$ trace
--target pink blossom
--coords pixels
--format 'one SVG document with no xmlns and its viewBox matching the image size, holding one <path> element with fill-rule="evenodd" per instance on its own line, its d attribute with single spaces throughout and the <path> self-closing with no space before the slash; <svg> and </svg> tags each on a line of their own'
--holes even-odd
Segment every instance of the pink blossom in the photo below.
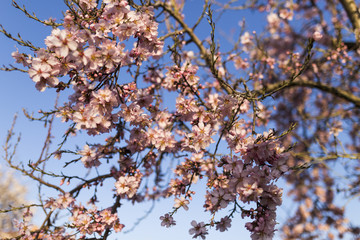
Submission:
<svg viewBox="0 0 360 240">
<path fill-rule="evenodd" d="M 186 211 L 190 208 L 187 205 L 189 204 L 189 200 L 187 200 L 183 197 L 179 198 L 181 199 L 175 198 L 175 201 L 174 208 L 179 209 L 177 208 L 183 207 Z"/>
<path fill-rule="evenodd" d="M 50 75 L 51 67 L 47 64 L 41 64 L 37 63 L 39 64 L 33 64 L 31 68 L 28 71 L 29 74 L 33 81 L 37 83 L 38 82 L 43 78 L 44 79 L 45 79 L 51 76 Z"/>
<path fill-rule="evenodd" d="M 122 176 L 116 181 L 115 185 L 117 194 L 122 195 L 120 194 L 125 194 L 130 198 L 132 198 L 136 193 L 140 183 L 140 180 L 134 176 Z"/>
<path fill-rule="evenodd" d="M 66 30 L 55 29 L 52 31 L 52 35 L 47 38 L 46 41 L 47 46 L 51 48 L 54 47 L 56 52 L 62 57 L 64 57 L 68 56 L 70 50 L 71 51 L 75 51 L 77 48 L 77 42 L 72 39 L 72 37 L 71 33 Z"/>
<path fill-rule="evenodd" d="M 59 195 L 59 197 L 56 201 L 57 208 L 62 209 L 64 209 L 70 206 L 75 200 L 75 199 L 70 196 L 70 193 L 67 193 L 63 195 Z"/>
<path fill-rule="evenodd" d="M 176 223 L 173 218 L 173 217 L 168 214 L 164 214 L 166 215 L 160 217 L 160 219 L 162 222 L 161 221 L 161 226 L 164 226 L 168 228 L 172 226 L 172 225 L 176 225 Z"/>
<path fill-rule="evenodd" d="M 224 189 L 220 188 L 219 189 L 215 189 L 211 194 L 211 198 L 210 198 L 212 203 L 219 206 L 219 208 L 226 208 L 229 203 L 233 198 L 232 195 L 226 192 L 225 191 Z"/>
<path fill-rule="evenodd" d="M 112 225 L 118 218 L 117 219 L 117 214 L 113 214 L 112 215 L 111 210 L 107 209 L 100 211 L 100 217 L 101 215 L 100 221 L 106 223 L 108 225 Z"/>
<path fill-rule="evenodd" d="M 81 157 L 81 161 L 82 161 L 85 167 L 89 168 L 94 166 L 96 167 L 100 165 L 101 164 L 99 160 L 98 159 L 98 154 L 95 148 L 93 147 L 90 148 L 88 145 L 85 145 L 83 150 L 79 151 L 78 153 L 84 157 Z"/>
<path fill-rule="evenodd" d="M 194 227 L 190 229 L 189 232 L 190 235 L 194 235 L 193 238 L 201 237 L 203 239 L 207 238 L 204 236 L 208 234 L 208 233 L 206 228 L 204 222 L 197 223 L 194 219 L 191 223 L 191 225 Z"/>
<path fill-rule="evenodd" d="M 216 230 L 219 230 L 221 232 L 227 231 L 231 226 L 231 222 L 232 220 L 227 216 L 223 218 L 221 218 L 220 223 L 219 221 L 216 225 Z"/>
</svg>

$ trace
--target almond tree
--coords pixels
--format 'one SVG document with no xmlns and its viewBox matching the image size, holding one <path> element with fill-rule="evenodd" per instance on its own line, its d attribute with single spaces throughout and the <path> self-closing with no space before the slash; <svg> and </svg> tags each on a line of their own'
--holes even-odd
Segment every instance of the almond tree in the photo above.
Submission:
<svg viewBox="0 0 360 240">
<path fill-rule="evenodd" d="M 195 238 L 205 239 L 211 227 L 222 232 L 231 227 L 231 222 L 243 217 L 247 222 L 244 227 L 250 231 L 252 239 L 272 239 L 276 230 L 276 210 L 282 203 L 282 190 L 276 183 L 281 177 L 291 184 L 289 192 L 299 208 L 281 229 L 283 239 L 333 239 L 347 234 L 355 236 L 360 229 L 347 222 L 344 215 L 345 204 L 335 202 L 335 196 L 357 198 L 360 178 L 358 171 L 359 147 L 359 108 L 360 104 L 358 75 L 360 20 L 359 8 L 353 0 L 300 1 L 292 0 L 252 1 L 203 1 L 203 8 L 196 23 L 187 22 L 185 8 L 193 3 L 182 0 L 139 0 L 63 0 L 68 9 L 60 21 L 41 20 L 13 1 L 13 5 L 32 19 L 53 28 L 45 40 L 45 47 L 39 47 L 1 28 L 1 32 L 24 48 L 24 52 L 16 51 L 12 55 L 19 65 L 3 67 L 4 71 L 22 71 L 27 73 L 38 91 L 53 91 L 69 96 L 67 102 L 57 103 L 53 109 L 39 112 L 38 116 L 27 116 L 33 120 L 44 121 L 49 127 L 49 134 L 39 159 L 24 165 L 13 160 L 15 150 L 10 145 L 13 127 L 4 146 L 6 164 L 39 183 L 47 197 L 39 199 L 39 203 L 26 206 L 23 220 L 17 224 L 19 231 L 17 239 L 107 239 L 109 235 L 124 229 L 118 210 L 126 200 L 136 203 L 164 198 L 174 198 L 174 205 L 160 217 L 159 225 L 170 227 L 176 224 L 176 212 L 190 209 L 188 205 L 193 198 L 203 198 L 204 208 L 212 217 L 208 219 L 193 219 L 189 233 Z M 225 51 L 218 41 L 217 21 L 230 11 L 249 12 L 267 18 L 263 32 L 258 33 L 248 28 L 245 20 L 238 30 L 238 36 L 229 41 Z M 60 118 L 68 128 L 55 151 L 50 150 L 52 123 L 55 117 Z M 97 189 L 106 184 L 114 187 L 108 194 L 114 205 L 103 208 L 97 201 Z M 40 226 L 31 227 L 31 208 L 40 207 L 46 215 Z M 85 134 L 89 136 L 87 143 L 80 149 L 66 144 L 69 140 Z M 93 192 L 90 207 L 80 201 L 79 196 L 86 191 Z M 63 169 L 49 169 L 46 164 L 55 158 L 63 162 Z M 193 188 L 195 184 L 203 184 L 207 191 L 205 197 L 197 195 Z M 198 32 L 198 27 L 207 22 L 208 35 L 204 38 Z M 70 216 L 65 223 L 57 218 L 61 212 L 69 212 Z M 339 179 L 334 168 L 343 168 L 343 178 Z M 79 174 L 75 176 L 67 173 L 70 168 L 78 169 Z"/>
</svg>

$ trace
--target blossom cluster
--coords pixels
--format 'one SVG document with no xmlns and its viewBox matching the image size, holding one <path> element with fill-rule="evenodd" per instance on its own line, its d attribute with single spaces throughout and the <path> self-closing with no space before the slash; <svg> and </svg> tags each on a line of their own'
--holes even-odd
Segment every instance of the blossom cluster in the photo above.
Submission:
<svg viewBox="0 0 360 240">
<path fill-rule="evenodd" d="M 281 203 L 282 190 L 274 184 L 288 169 L 286 163 L 287 155 L 282 148 L 279 140 L 272 131 L 259 135 L 255 135 L 255 126 L 267 121 L 267 108 L 259 101 L 249 100 L 246 95 L 225 93 L 219 89 L 219 81 L 211 83 L 199 77 L 199 67 L 195 65 L 189 52 L 183 60 L 162 68 L 144 66 L 143 62 L 151 58 L 155 62 L 161 55 L 164 42 L 158 39 L 158 27 L 152 7 L 146 6 L 132 9 L 126 0 L 103 0 L 100 9 L 95 0 L 74 0 L 74 8 L 65 13 L 62 28 L 55 28 L 45 40 L 46 48 L 35 50 L 33 56 L 14 52 L 14 58 L 25 66 L 37 89 L 42 92 L 47 88 L 53 88 L 60 92 L 72 87 L 69 101 L 56 108 L 53 113 L 63 121 L 71 123 L 67 135 L 83 131 L 92 136 L 108 134 L 105 142 L 94 144 L 87 143 L 83 148 L 74 152 L 77 158 L 70 163 L 81 162 L 85 168 L 94 169 L 107 160 L 112 166 L 110 170 L 91 183 L 85 181 L 81 188 L 96 186 L 102 177 L 114 178 L 114 198 L 130 200 L 134 203 L 164 197 L 175 197 L 173 211 L 160 217 L 162 226 L 169 227 L 176 224 L 173 215 L 182 209 L 188 210 L 190 201 L 195 194 L 191 187 L 206 178 L 208 192 L 205 197 L 204 209 L 214 215 L 221 210 L 232 207 L 241 211 L 241 217 L 250 217 L 253 221 L 245 224 L 254 239 L 269 239 L 274 235 L 276 219 L 276 209 Z M 44 206 L 52 211 L 67 209 L 71 212 L 68 227 L 80 233 L 82 237 L 96 233 L 101 236 L 112 230 L 119 231 L 124 227 L 119 221 L 115 208 L 111 209 L 86 208 L 75 201 L 74 196 L 68 193 L 48 200 Z M 233 216 L 232 214 L 210 223 L 192 221 L 189 234 L 205 239 L 209 227 L 215 226 L 218 231 L 223 232 L 230 228 Z M 172 174 L 168 174 L 170 181 L 166 186 L 160 184 L 164 181 L 163 164 L 170 159 L 179 159 Z M 240 39 L 246 53 L 253 47 L 252 35 L 247 32 Z M 234 55 L 229 57 L 238 69 L 248 69 L 248 61 Z M 217 57 L 213 67 L 220 68 L 218 78 L 226 76 L 225 68 L 221 66 L 221 53 Z M 167 100 L 166 94 L 176 94 L 173 106 Z M 124 70 L 134 79 L 129 82 L 123 75 Z M 267 64 L 274 66 L 272 59 L 266 58 Z M 224 150 L 219 150 L 220 143 L 228 147 Z M 257 206 L 247 210 L 247 204 Z M 141 83 L 139 75 L 144 77 Z M 148 183 L 154 180 L 154 186 Z"/>
<path fill-rule="evenodd" d="M 119 219 L 116 213 L 112 213 L 110 209 L 106 209 L 99 211 L 94 205 L 92 208 L 88 209 L 81 205 L 82 204 L 77 205 L 74 198 L 69 195 L 71 194 L 68 193 L 61 195 L 56 199 L 52 198 L 46 201 L 45 208 L 49 208 L 53 211 L 59 209 L 64 209 L 69 208 L 71 213 L 71 217 L 69 217 L 69 223 L 70 227 L 77 230 L 84 236 L 95 233 L 101 234 L 103 232 L 107 229 L 113 229 L 117 232 L 121 231 L 124 225 L 119 223 Z"/>
</svg>

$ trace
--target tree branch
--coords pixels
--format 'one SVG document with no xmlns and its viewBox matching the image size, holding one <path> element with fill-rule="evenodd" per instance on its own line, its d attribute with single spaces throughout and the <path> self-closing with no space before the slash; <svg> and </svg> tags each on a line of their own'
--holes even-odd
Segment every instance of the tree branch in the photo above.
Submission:
<svg viewBox="0 0 360 240">
<path fill-rule="evenodd" d="M 256 94 L 258 97 L 261 93 L 261 95 L 265 95 L 270 93 L 274 93 L 282 89 L 294 87 L 303 87 L 316 88 L 323 91 L 334 95 L 335 96 L 345 100 L 352 103 L 357 107 L 360 108 L 360 98 L 347 91 L 341 89 L 337 87 L 335 87 L 317 82 L 303 80 L 295 81 L 291 81 L 287 80 L 289 81 L 285 81 L 268 85 L 267 85 L 263 91 L 263 92 L 258 91 Z"/>
<path fill-rule="evenodd" d="M 360 13 L 354 0 L 341 0 L 340 1 L 346 12 L 351 22 L 354 29 L 355 30 L 360 30 Z"/>
<path fill-rule="evenodd" d="M 341 5 L 343 6 L 346 12 L 355 31 L 357 36 L 356 37 L 357 40 L 360 37 L 358 36 L 360 33 L 360 13 L 358 8 L 354 0 L 340 0 Z"/>
<path fill-rule="evenodd" d="M 172 10 L 166 3 L 159 1 L 153 6 L 163 8 L 166 12 L 170 14 L 181 26 L 184 30 L 190 37 L 191 39 L 199 49 L 201 58 L 205 60 L 206 64 L 210 69 L 213 75 L 217 80 L 222 88 L 229 94 L 235 94 L 236 92 L 225 80 L 220 77 L 217 71 L 212 63 L 214 62 L 214 56 L 211 55 L 204 46 L 201 41 L 194 32 L 193 29 L 188 26 L 184 21 L 181 15 L 178 13 Z"/>
</svg>

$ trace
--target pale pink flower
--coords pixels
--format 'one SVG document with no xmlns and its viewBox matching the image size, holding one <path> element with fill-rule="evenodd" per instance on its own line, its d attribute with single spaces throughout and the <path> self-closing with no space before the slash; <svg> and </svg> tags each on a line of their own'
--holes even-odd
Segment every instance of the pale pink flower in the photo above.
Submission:
<svg viewBox="0 0 360 240">
<path fill-rule="evenodd" d="M 241 44 L 246 45 L 251 45 L 252 43 L 252 36 L 248 33 L 250 32 L 245 32 L 240 38 Z"/>
<path fill-rule="evenodd" d="M 281 9 L 280 8 L 279 13 L 280 18 L 287 20 L 292 20 L 294 15 L 293 11 L 288 9 Z"/>
<path fill-rule="evenodd" d="M 312 36 L 316 42 L 317 41 L 318 41 L 322 39 L 323 37 L 322 33 L 318 31 L 315 31 Z"/>
<path fill-rule="evenodd" d="M 74 51 L 76 50 L 78 45 L 77 42 L 72 39 L 72 35 L 69 31 L 65 30 L 61 30 L 57 28 L 53 30 L 51 36 L 47 37 L 45 41 L 45 42 L 49 48 L 50 48 L 54 47 L 56 52 L 62 57 L 64 57 L 68 56 L 69 52 L 70 51 Z"/>
<path fill-rule="evenodd" d="M 84 5 L 89 9 L 94 8 L 98 5 L 97 4 L 96 0 L 79 0 L 79 5 L 80 3 L 83 7 Z"/>
<path fill-rule="evenodd" d="M 175 198 L 175 201 L 174 208 L 179 209 L 177 208 L 183 207 L 186 211 L 190 208 L 187 205 L 189 204 L 189 200 L 187 200 L 183 197 L 179 198 L 181 199 Z"/>
<path fill-rule="evenodd" d="M 111 213 L 111 210 L 107 209 L 100 211 L 101 220 L 100 218 L 100 220 L 105 223 L 109 225 L 113 224 L 118 218 L 117 219 L 117 215 L 116 213 L 114 214 Z"/>
<path fill-rule="evenodd" d="M 121 176 L 115 183 L 116 190 L 117 194 L 122 195 L 120 194 L 125 194 L 130 198 L 132 198 L 136 193 L 139 186 L 140 182 L 135 176 Z"/>
<path fill-rule="evenodd" d="M 240 68 L 245 70 L 245 69 L 249 68 L 250 64 L 248 63 L 247 59 L 242 59 L 240 56 L 236 56 L 233 60 L 235 68 L 237 69 L 241 69 Z"/>
<path fill-rule="evenodd" d="M 211 195 L 210 199 L 213 204 L 218 206 L 220 208 L 226 208 L 231 200 L 233 199 L 232 195 L 226 192 L 225 191 L 224 189 L 220 188 L 219 189 L 215 189 L 212 193 L 211 191 Z"/>
<path fill-rule="evenodd" d="M 70 196 L 70 193 L 65 193 L 65 195 L 59 195 L 59 198 L 57 199 L 55 203 L 58 209 L 64 209 L 68 207 L 72 204 L 73 204 L 75 200 L 74 198 Z"/>
<path fill-rule="evenodd" d="M 194 219 L 191 223 L 191 225 L 194 227 L 190 229 L 189 232 L 190 235 L 194 235 L 193 238 L 202 237 L 200 238 L 205 239 L 205 235 L 209 234 L 208 233 L 204 222 L 197 223 Z"/>
<path fill-rule="evenodd" d="M 333 127 L 332 125 L 329 132 L 329 134 L 334 135 L 334 137 L 338 137 L 339 133 L 343 131 L 342 122 L 338 121 L 336 121 L 333 123 Z"/>
<path fill-rule="evenodd" d="M 273 12 L 269 13 L 267 16 L 267 20 L 269 24 L 273 27 L 274 26 L 278 26 L 280 22 L 280 20 L 277 14 Z"/>
<path fill-rule="evenodd" d="M 29 55 L 27 55 L 23 53 L 19 53 L 19 51 L 17 50 L 11 54 L 12 56 L 16 61 L 16 63 L 21 63 L 25 67 L 29 66 L 31 63 L 31 56 Z"/>
<path fill-rule="evenodd" d="M 98 69 L 99 68 L 103 66 L 103 60 L 101 54 L 94 46 L 90 46 L 84 51 L 83 56 L 84 54 L 83 61 L 84 65 L 87 66 L 90 71 L 97 71 Z"/>
<path fill-rule="evenodd" d="M 238 189 L 242 199 L 244 200 L 248 198 L 250 196 L 254 194 L 255 197 L 259 195 L 263 192 L 263 189 L 258 187 L 258 185 L 256 181 L 251 182 L 253 181 L 246 179 L 243 182 L 243 186 Z"/>
<path fill-rule="evenodd" d="M 37 83 L 38 82 L 42 79 L 45 79 L 50 77 L 50 75 L 51 67 L 47 64 L 43 64 L 37 63 L 39 64 L 33 64 L 31 68 L 28 71 L 29 74 L 33 81 Z"/>
<path fill-rule="evenodd" d="M 155 118 L 160 128 L 164 129 L 168 126 L 169 126 L 171 122 L 170 120 L 171 116 L 172 115 L 167 112 L 161 112 L 155 117 L 157 118 Z"/>
<path fill-rule="evenodd" d="M 223 218 L 221 218 L 220 223 L 219 221 L 216 225 L 216 230 L 219 230 L 221 232 L 227 231 L 231 226 L 231 222 L 232 220 L 227 216 Z"/>
<path fill-rule="evenodd" d="M 161 226 L 164 226 L 168 228 L 172 226 L 172 225 L 176 225 L 176 223 L 172 216 L 168 215 L 170 214 L 165 214 L 165 215 L 160 217 L 160 219 L 162 222 L 161 221 Z"/>
<path fill-rule="evenodd" d="M 82 155 L 81 160 L 83 163 L 85 167 L 89 168 L 94 166 L 96 167 L 100 165 L 101 164 L 99 160 L 98 161 L 98 156 L 95 148 L 93 147 L 91 148 L 87 145 L 85 145 L 84 148 L 84 150 L 79 151 L 78 154 Z"/>
</svg>

